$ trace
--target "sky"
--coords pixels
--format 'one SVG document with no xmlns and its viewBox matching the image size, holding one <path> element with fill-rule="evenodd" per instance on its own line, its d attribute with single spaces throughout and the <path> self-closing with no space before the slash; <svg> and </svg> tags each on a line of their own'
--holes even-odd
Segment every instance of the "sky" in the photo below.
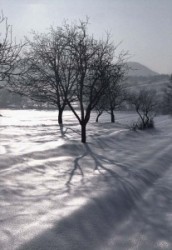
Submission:
<svg viewBox="0 0 172 250">
<path fill-rule="evenodd" d="M 81 20 L 85 20 L 89 16 L 89 30 L 90 34 L 94 34 L 96 38 L 101 38 L 105 36 L 107 31 L 111 33 L 112 39 L 116 45 L 120 43 L 119 50 L 124 50 L 129 51 L 130 61 L 135 61 L 143 64 L 153 70 L 159 73 L 168 74 L 172 73 L 172 0 L 0 0 L 0 8 L 8 19 L 8 23 L 13 26 L 13 33 L 17 40 L 23 39 L 24 36 L 30 36 L 32 30 L 43 32 L 47 32 L 50 26 L 61 26 L 66 19 L 70 22 Z"/>
</svg>

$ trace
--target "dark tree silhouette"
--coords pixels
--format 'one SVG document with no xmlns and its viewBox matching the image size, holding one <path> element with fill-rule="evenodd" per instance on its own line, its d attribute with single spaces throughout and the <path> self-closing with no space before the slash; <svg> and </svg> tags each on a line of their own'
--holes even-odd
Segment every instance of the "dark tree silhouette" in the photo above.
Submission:
<svg viewBox="0 0 172 250">
<path fill-rule="evenodd" d="M 1 80 L 0 88 L 2 88 L 6 85 L 6 81 L 8 81 L 11 76 L 17 74 L 17 65 L 18 61 L 20 58 L 20 53 L 24 45 L 20 44 L 17 44 L 13 38 L 12 31 L 12 27 L 8 24 L 7 17 L 3 16 L 3 11 L 0 16 L 0 27 L 2 30 L 0 38 L 0 82 Z"/>
<path fill-rule="evenodd" d="M 141 89 L 137 94 L 136 92 L 129 95 L 128 99 L 130 103 L 135 109 L 137 113 L 139 116 L 139 120 L 137 124 L 136 125 L 137 128 L 142 129 L 151 128 L 154 126 L 153 121 L 153 119 L 156 113 L 157 102 L 156 91 L 152 90 L 147 90 Z"/>
<path fill-rule="evenodd" d="M 127 54 L 128 53 L 123 53 L 119 56 L 118 61 L 118 63 L 113 65 L 113 63 L 109 68 L 107 72 L 107 77 L 108 85 L 104 93 L 101 97 L 95 108 L 95 109 L 97 113 L 96 121 L 97 123 L 100 116 L 101 116 L 104 111 L 108 112 L 110 114 L 111 122 L 114 123 L 115 121 L 115 117 L 114 110 L 119 109 L 122 103 L 125 99 L 125 86 L 123 83 L 126 71 L 125 62 L 125 58 Z"/>
<path fill-rule="evenodd" d="M 49 104 L 53 105 L 57 107 L 59 112 L 58 115 L 58 122 L 61 126 L 63 122 L 62 117 L 63 112 L 67 104 L 67 98 L 69 102 L 73 95 L 72 88 L 76 79 L 76 75 L 73 66 L 73 57 L 69 48 L 68 32 L 67 25 L 64 25 L 64 27 L 51 28 L 47 34 L 41 34 L 33 32 L 33 39 L 27 39 L 27 48 L 24 54 L 24 58 L 20 62 L 19 66 L 20 70 L 20 74 L 11 81 L 11 85 L 16 92 L 29 97 L 34 100 L 40 102 L 45 102 Z"/>
<path fill-rule="evenodd" d="M 110 41 L 108 35 L 106 40 L 96 40 L 93 36 L 89 36 L 87 29 L 88 22 L 80 22 L 80 24 L 70 27 L 70 31 L 72 31 L 70 34 L 70 48 L 74 57 L 73 56 L 73 61 L 76 74 L 75 88 L 75 94 L 79 109 L 79 114 L 73 105 L 73 103 L 69 101 L 68 104 L 78 120 L 81 126 L 81 140 L 84 144 L 86 141 L 86 127 L 90 117 L 92 111 L 96 106 L 108 87 L 110 80 L 111 74 L 108 74 L 112 67 L 120 67 L 120 65 L 117 61 L 116 65 L 113 61 L 115 49 L 116 49 Z"/>
<path fill-rule="evenodd" d="M 113 65 L 112 64 L 112 68 L 109 72 L 108 70 L 108 86 L 105 91 L 104 93 L 101 97 L 95 108 L 95 109 L 97 113 L 96 121 L 97 123 L 100 116 L 101 116 L 104 111 L 105 111 L 110 114 L 110 118 L 112 123 L 116 122 L 115 121 L 115 116 L 114 112 L 117 108 L 119 109 L 122 103 L 125 99 L 125 88 L 122 81 L 124 77 L 125 73 L 125 69 L 122 64 L 117 65 L 119 66 Z"/>
</svg>

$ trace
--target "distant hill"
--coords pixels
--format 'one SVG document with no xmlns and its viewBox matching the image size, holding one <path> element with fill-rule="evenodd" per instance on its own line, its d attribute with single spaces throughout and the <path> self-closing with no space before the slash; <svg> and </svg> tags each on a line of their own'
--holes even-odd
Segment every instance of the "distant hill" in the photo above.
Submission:
<svg viewBox="0 0 172 250">
<path fill-rule="evenodd" d="M 160 103 L 162 103 L 165 90 L 166 89 L 168 84 L 169 84 L 169 75 L 163 75 L 157 74 L 159 75 L 149 76 L 128 76 L 124 82 L 124 84 L 127 90 L 133 92 L 138 91 L 142 89 L 151 90 L 155 90 L 157 94 L 159 102 Z"/>
<path fill-rule="evenodd" d="M 159 75 L 158 73 L 153 71 L 147 67 L 137 62 L 128 62 L 127 64 L 129 69 L 128 74 L 128 76 L 140 76 L 147 77 Z"/>
</svg>

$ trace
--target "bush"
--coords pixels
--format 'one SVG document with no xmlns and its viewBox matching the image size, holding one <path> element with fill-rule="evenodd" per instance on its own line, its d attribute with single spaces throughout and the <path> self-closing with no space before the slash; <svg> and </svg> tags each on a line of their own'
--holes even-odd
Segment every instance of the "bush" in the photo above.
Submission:
<svg viewBox="0 0 172 250">
<path fill-rule="evenodd" d="M 133 131 L 140 130 L 151 129 L 155 127 L 153 118 L 152 118 L 148 120 L 144 123 L 139 119 L 138 122 L 133 123 L 131 127 L 131 128 Z"/>
</svg>

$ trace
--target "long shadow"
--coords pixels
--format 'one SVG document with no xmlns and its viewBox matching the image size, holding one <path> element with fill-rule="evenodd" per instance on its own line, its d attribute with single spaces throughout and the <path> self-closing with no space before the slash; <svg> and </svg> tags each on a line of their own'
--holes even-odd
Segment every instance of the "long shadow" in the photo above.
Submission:
<svg viewBox="0 0 172 250">
<path fill-rule="evenodd" d="M 137 211 L 138 202 L 142 200 L 142 197 L 147 187 L 153 185 L 155 181 L 159 178 L 159 175 L 153 173 L 145 169 L 135 172 L 126 166 L 115 162 L 115 161 L 102 155 L 99 155 L 92 151 L 91 147 L 86 143 L 83 154 L 78 157 L 74 160 L 74 164 L 67 183 L 66 184 L 70 187 L 74 176 L 77 171 L 79 171 L 84 179 L 84 173 L 80 161 L 87 156 L 91 157 L 94 163 L 94 170 L 99 170 L 100 174 L 106 181 L 109 185 L 109 188 L 100 195 L 92 195 L 86 204 L 79 207 L 74 212 L 58 221 L 54 222 L 51 228 L 36 236 L 34 238 L 17 249 L 20 250 L 55 250 L 53 249 L 62 250 L 95 250 L 102 249 L 102 245 L 106 250 L 106 245 L 110 235 L 120 226 L 125 225 L 125 219 L 133 210 Z M 164 222 L 164 217 L 163 216 L 155 217 L 155 221 L 148 220 L 147 222 L 154 228 Z M 119 174 L 113 167 L 113 165 L 123 170 L 124 175 Z M 95 183 L 94 186 L 99 185 L 99 177 L 94 179 Z M 134 229 L 131 229 L 131 234 L 135 234 Z M 112 167 L 105 166 L 105 164 L 111 164 Z M 163 233 L 165 234 L 167 230 L 165 227 Z M 159 230 L 158 235 L 162 232 Z M 145 215 L 143 220 L 146 220 Z"/>
<path fill-rule="evenodd" d="M 80 156 L 75 159 L 73 167 L 69 175 L 69 178 L 66 184 L 67 184 L 68 188 L 72 182 L 72 180 L 78 170 L 81 174 L 84 179 L 84 171 L 83 171 L 79 161 L 85 157 L 90 156 L 94 163 L 94 167 L 93 171 L 98 170 L 100 174 L 105 176 L 106 180 L 107 179 L 112 177 L 114 181 L 120 181 L 120 183 L 124 184 L 124 189 L 127 185 L 127 191 L 128 189 L 132 189 L 135 194 L 139 189 L 137 185 L 137 188 L 132 182 L 132 178 L 136 179 L 143 184 L 147 185 L 145 186 L 153 185 L 154 181 L 160 176 L 158 174 L 150 171 L 146 169 L 140 169 L 138 170 L 134 169 L 134 170 L 128 166 L 115 161 L 116 160 L 109 159 L 105 156 L 104 155 L 100 155 L 92 151 L 91 147 L 87 144 L 85 144 L 84 147 L 84 153 Z M 114 168 L 112 167 L 116 167 L 124 172 L 124 174 L 122 175 L 117 174 L 117 171 L 112 169 Z M 111 168 L 106 167 L 105 164 L 110 164 Z"/>
<path fill-rule="evenodd" d="M 94 250 L 104 249 L 108 243 L 109 236 L 112 236 L 113 232 L 116 232 L 113 237 L 122 237 L 121 234 L 129 240 L 128 235 L 124 235 L 117 230 L 119 226 L 125 228 L 125 219 L 131 212 L 135 208 L 135 200 L 141 199 L 141 197 L 137 192 L 137 188 L 124 178 L 115 173 L 110 171 L 109 173 L 113 178 L 116 183 L 116 189 L 109 189 L 101 195 L 94 197 L 93 195 L 86 205 L 79 207 L 76 211 L 59 221 L 55 222 L 50 229 L 45 231 L 30 241 L 18 248 L 18 250 L 55 250 L 53 249 L 62 250 Z M 163 226 L 164 220 L 164 215 L 161 213 L 159 217 L 155 217 L 153 222 L 150 218 L 146 218 L 146 212 L 143 219 L 141 216 L 141 221 L 149 220 L 146 222 L 151 225 L 151 229 L 155 230 L 158 225 Z M 168 240 L 171 234 L 167 232 L 168 228 L 164 226 L 161 230 L 156 231 L 154 236 L 151 231 L 151 237 L 157 240 L 162 234 L 167 235 Z M 130 236 L 137 237 L 137 232 L 135 232 L 135 228 L 130 228 L 130 231 L 123 231 Z M 127 249 L 127 244 L 125 248 L 121 248 L 120 245 L 124 241 L 120 238 L 117 242 L 119 245 L 118 249 Z M 95 158 L 98 169 L 103 166 L 100 161 Z M 144 191 L 140 189 L 139 193 L 140 194 Z M 135 247 L 134 242 L 132 247 Z M 80 163 L 75 162 L 76 165 Z M 80 159 L 87 153 L 85 153 Z M 168 191 L 168 197 L 169 195 L 169 189 Z M 151 249 L 155 249 L 150 247 Z"/>
<path fill-rule="evenodd" d="M 79 160 L 85 157 L 86 155 L 87 157 L 87 152 L 84 153 L 84 154 L 78 157 L 74 160 L 74 166 L 72 170 L 69 175 L 69 178 L 66 184 L 68 185 L 66 186 L 70 186 L 71 183 L 76 171 L 79 170 L 82 176 L 84 176 L 84 172 L 83 172 L 82 168 L 79 163 Z"/>
<path fill-rule="evenodd" d="M 111 249 L 128 249 L 130 246 L 130 249 L 135 249 L 133 242 L 131 246 L 132 241 L 139 245 L 136 249 L 143 250 L 148 249 L 155 250 L 159 250 L 163 249 L 172 250 L 172 222 L 171 218 L 172 202 L 171 195 L 172 187 L 171 180 L 167 181 L 166 177 L 162 176 L 155 184 L 153 189 L 150 189 L 145 198 L 140 200 L 137 210 L 134 210 L 130 219 L 128 225 L 122 226 L 119 231 L 118 229 L 115 235 L 113 235 L 114 248 Z M 171 169 L 169 175 L 166 172 L 165 176 L 169 176 L 171 175 Z M 122 240 L 118 241 L 119 233 Z"/>
<path fill-rule="evenodd" d="M 61 134 L 61 137 L 65 137 L 67 133 L 67 131 L 71 130 L 73 132 L 79 135 L 80 135 L 80 132 L 70 127 L 66 127 L 66 125 L 64 128 L 64 125 L 59 125 L 59 129 Z"/>
<path fill-rule="evenodd" d="M 119 202 L 118 197 L 112 193 L 110 194 L 106 194 L 106 196 L 96 198 L 91 201 L 86 205 L 82 207 L 71 215 L 54 224 L 54 225 L 51 229 L 46 231 L 40 235 L 36 236 L 34 239 L 17 249 L 20 250 L 52 250 L 56 249 L 63 250 L 79 250 L 83 249 L 88 250 L 99 249 L 107 238 L 112 229 L 116 227 L 120 220 L 124 218 L 127 214 L 128 208 L 123 202 L 124 201 Z"/>
<path fill-rule="evenodd" d="M 92 196 L 86 205 L 80 207 L 74 212 L 68 216 L 55 223 L 50 229 L 45 231 L 41 234 L 37 236 L 32 240 L 22 246 L 17 250 L 52 250 L 56 249 L 63 250 L 82 250 L 80 249 L 89 250 L 96 250 L 101 249 L 103 243 L 106 247 L 106 242 L 109 236 L 114 229 L 120 224 L 118 223 L 122 224 L 124 219 L 128 216 L 129 212 L 133 209 L 134 205 L 135 195 L 138 199 L 137 193 L 135 189 L 132 185 L 126 187 L 121 177 L 117 174 L 110 172 L 116 180 L 116 189 L 111 189 L 97 196 Z"/>
</svg>

